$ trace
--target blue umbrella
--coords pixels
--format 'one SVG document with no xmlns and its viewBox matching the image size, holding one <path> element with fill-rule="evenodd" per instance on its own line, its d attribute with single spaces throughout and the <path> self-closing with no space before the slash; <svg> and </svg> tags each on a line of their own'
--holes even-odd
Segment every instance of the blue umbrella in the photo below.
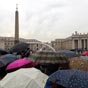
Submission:
<svg viewBox="0 0 88 88">
<path fill-rule="evenodd" d="M 69 58 L 78 56 L 75 52 L 68 50 L 59 50 L 55 52 L 62 54 L 63 54 L 68 57 L 69 57 Z"/>
<path fill-rule="evenodd" d="M 55 83 L 62 86 L 66 88 L 88 88 L 88 72 L 80 70 L 59 70 L 57 71 L 51 75 L 50 76 L 48 79 L 48 81 Z M 45 88 L 47 88 L 46 86 Z"/>
<path fill-rule="evenodd" d="M 88 60 L 88 56 L 80 56 L 80 58 L 87 60 Z"/>
</svg>

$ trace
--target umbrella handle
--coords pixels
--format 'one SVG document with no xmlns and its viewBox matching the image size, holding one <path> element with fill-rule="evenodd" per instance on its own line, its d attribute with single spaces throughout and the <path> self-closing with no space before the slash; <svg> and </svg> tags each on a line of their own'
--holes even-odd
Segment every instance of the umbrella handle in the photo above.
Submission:
<svg viewBox="0 0 88 88">
<path fill-rule="evenodd" d="M 24 52 L 24 56 L 26 56 L 29 52 L 30 54 L 30 48 L 29 48 Z"/>
</svg>

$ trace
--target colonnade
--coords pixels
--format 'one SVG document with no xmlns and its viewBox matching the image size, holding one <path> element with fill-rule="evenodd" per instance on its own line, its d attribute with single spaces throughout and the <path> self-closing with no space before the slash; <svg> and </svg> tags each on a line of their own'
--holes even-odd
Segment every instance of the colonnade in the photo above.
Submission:
<svg viewBox="0 0 88 88">
<path fill-rule="evenodd" d="M 86 38 L 82 39 L 84 38 L 80 39 L 79 38 L 77 39 L 78 38 L 72 40 L 72 49 L 77 49 L 88 50 L 88 39 Z"/>
</svg>

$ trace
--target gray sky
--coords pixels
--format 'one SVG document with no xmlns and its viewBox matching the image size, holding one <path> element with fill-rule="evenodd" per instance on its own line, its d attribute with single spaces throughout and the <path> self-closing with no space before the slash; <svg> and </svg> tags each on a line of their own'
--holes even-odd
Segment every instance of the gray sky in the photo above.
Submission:
<svg viewBox="0 0 88 88">
<path fill-rule="evenodd" d="M 88 10 L 87 12 L 88 6 L 88 0 L 0 0 L 0 36 L 14 36 L 15 15 L 16 3 L 18 3 L 19 17 L 20 15 L 19 19 L 20 25 L 19 24 L 20 32 L 20 37 L 22 38 L 35 39 L 43 41 L 51 41 L 58 38 L 65 38 L 71 36 L 71 34 L 77 31 L 80 33 L 87 33 L 88 27 Z"/>
</svg>

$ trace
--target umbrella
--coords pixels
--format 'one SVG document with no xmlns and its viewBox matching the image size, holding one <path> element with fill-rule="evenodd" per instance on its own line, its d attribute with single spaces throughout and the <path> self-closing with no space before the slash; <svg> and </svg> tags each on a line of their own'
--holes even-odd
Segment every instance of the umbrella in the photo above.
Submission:
<svg viewBox="0 0 88 88">
<path fill-rule="evenodd" d="M 87 60 L 88 60 L 88 56 L 80 56 L 80 58 Z"/>
<path fill-rule="evenodd" d="M 8 54 L 9 53 L 5 50 L 1 48 L 0 49 L 0 55 Z"/>
<path fill-rule="evenodd" d="M 57 52 L 44 51 L 46 52 L 43 51 L 39 51 L 41 52 L 37 52 L 31 55 L 30 58 L 32 61 L 42 63 L 50 63 L 55 64 L 58 63 L 56 64 L 61 63 L 67 63 L 67 57 L 66 59 L 65 55 L 56 53 Z"/>
<path fill-rule="evenodd" d="M 44 51 L 46 52 L 43 51 L 39 51 L 41 52 L 37 52 L 31 55 L 30 58 L 33 62 L 41 63 L 40 64 L 40 70 L 46 74 L 49 75 L 56 71 L 57 69 L 58 71 L 58 68 L 62 69 L 60 68 L 64 69 L 67 69 L 68 67 L 68 61 L 67 56 L 66 58 L 63 54 L 59 54 L 55 52 L 49 51 Z"/>
<path fill-rule="evenodd" d="M 0 77 L 3 78 L 7 73 L 5 70 L 6 66 L 10 63 L 17 59 L 18 58 L 14 55 L 10 54 L 5 54 L 7 55 L 2 55 L 0 58 Z"/>
<path fill-rule="evenodd" d="M 0 57 L 0 68 L 5 66 L 17 59 L 17 56 L 16 56 L 12 54 L 7 54 Z"/>
<path fill-rule="evenodd" d="M 84 56 L 88 56 L 88 51 L 85 51 L 81 54 Z"/>
<path fill-rule="evenodd" d="M 47 75 L 43 73 L 39 70 L 35 68 L 27 68 L 23 69 L 24 68 L 20 69 L 14 72 L 10 73 L 9 73 L 1 80 L 0 84 L 1 88 L 44 88 L 46 81 L 48 78 L 48 76 Z"/>
<path fill-rule="evenodd" d="M 68 50 L 59 50 L 55 52 L 60 53 L 65 55 L 65 56 L 70 58 L 73 57 L 77 57 L 78 56 L 75 52 Z"/>
<path fill-rule="evenodd" d="M 18 43 L 12 47 L 9 51 L 11 53 L 15 53 L 20 54 L 24 53 L 26 49 L 28 49 L 29 44 L 28 43 L 20 42 Z"/>
<path fill-rule="evenodd" d="M 88 60 L 86 59 L 82 59 L 82 57 L 76 57 L 69 60 L 69 65 L 70 69 L 78 69 L 86 71 L 88 71 Z"/>
<path fill-rule="evenodd" d="M 34 67 L 38 65 L 38 63 L 35 63 L 30 60 L 26 58 L 21 58 L 17 60 L 16 60 L 9 64 L 6 68 L 7 72 L 11 72 L 16 70 L 20 68 L 23 68 Z"/>
<path fill-rule="evenodd" d="M 47 81 L 52 82 L 59 85 L 64 86 L 61 88 L 88 88 L 88 72 L 87 72 L 80 70 L 59 70 L 57 71 L 51 75 L 49 77 Z M 45 88 L 47 88 L 46 85 Z M 57 87 L 60 88 L 62 87 Z"/>
<path fill-rule="evenodd" d="M 25 67 L 33 67 L 34 66 L 32 61 L 26 58 L 21 58 L 17 60 L 16 60 L 9 64 L 6 68 L 7 71 L 11 70 L 15 70 L 23 67 L 27 68 Z"/>
</svg>

